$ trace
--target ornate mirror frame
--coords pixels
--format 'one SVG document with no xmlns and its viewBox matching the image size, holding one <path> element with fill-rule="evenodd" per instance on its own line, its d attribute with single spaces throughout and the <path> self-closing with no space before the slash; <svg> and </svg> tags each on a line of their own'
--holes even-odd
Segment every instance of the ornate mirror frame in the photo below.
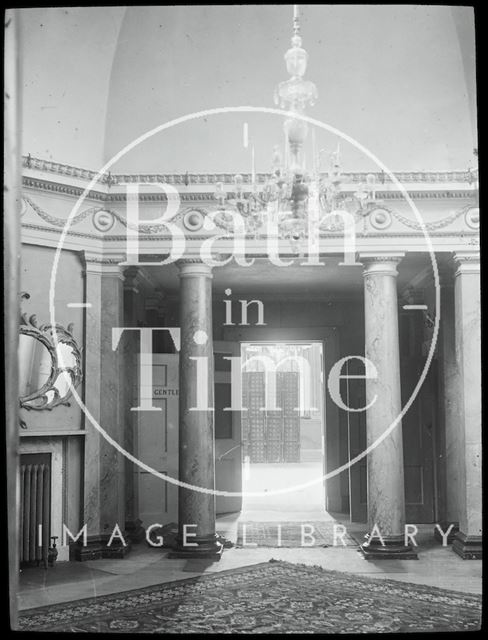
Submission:
<svg viewBox="0 0 488 640">
<path fill-rule="evenodd" d="M 47 350 L 51 359 L 49 376 L 45 383 L 38 389 L 26 395 L 19 397 L 20 407 L 29 410 L 51 410 L 55 407 L 61 405 L 70 406 L 69 399 L 72 394 L 72 389 L 77 387 L 82 380 L 82 356 L 81 351 L 72 333 L 74 324 L 71 324 L 66 328 L 59 324 L 50 324 L 38 325 L 36 314 L 27 317 L 27 313 L 22 313 L 20 321 L 20 334 L 29 336 L 40 342 Z M 22 291 L 20 299 L 29 299 L 30 295 Z M 70 363 L 65 362 L 69 356 Z M 62 386 L 57 382 L 63 382 Z"/>
</svg>

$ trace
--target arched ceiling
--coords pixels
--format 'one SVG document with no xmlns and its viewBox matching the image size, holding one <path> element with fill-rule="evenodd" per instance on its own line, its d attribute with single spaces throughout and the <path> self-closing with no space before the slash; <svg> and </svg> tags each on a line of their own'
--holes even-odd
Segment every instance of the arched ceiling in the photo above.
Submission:
<svg viewBox="0 0 488 640">
<path fill-rule="evenodd" d="M 181 6 L 23 9 L 23 153 L 96 170 L 135 138 L 167 121 L 202 109 L 243 106 L 272 107 L 275 84 L 287 78 L 283 57 L 291 36 L 291 6 L 273 5 Z M 465 169 L 472 161 L 472 150 L 475 145 L 474 17 L 470 8 L 411 5 L 302 5 L 301 10 L 303 44 L 310 55 L 307 78 L 316 82 L 320 99 L 306 113 L 333 126 L 365 145 L 392 170 L 434 170 Z M 247 121 L 256 152 L 256 171 L 268 171 L 273 145 L 283 143 L 282 121 L 275 116 L 259 114 L 225 114 L 187 123 L 157 135 L 133 149 L 112 168 L 117 172 L 218 172 L 250 171 L 250 151 L 242 146 L 242 122 Z M 346 143 L 342 144 L 344 170 L 369 170 L 373 162 Z M 335 149 L 336 138 L 325 131 L 316 131 L 316 148 Z"/>
<path fill-rule="evenodd" d="M 111 71 L 125 9 L 120 7 L 90 8 L 67 7 L 63 8 L 37 8 L 20 10 L 21 16 L 22 83 L 24 88 L 22 109 L 23 113 L 22 145 L 24 153 L 58 162 L 96 169 L 103 162 L 104 150 L 106 112 L 110 90 Z"/>
</svg>

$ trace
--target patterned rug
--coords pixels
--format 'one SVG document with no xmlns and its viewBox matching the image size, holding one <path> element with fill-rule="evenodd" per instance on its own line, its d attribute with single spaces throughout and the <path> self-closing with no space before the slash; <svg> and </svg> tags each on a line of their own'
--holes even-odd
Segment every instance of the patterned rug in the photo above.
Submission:
<svg viewBox="0 0 488 640">
<path fill-rule="evenodd" d="M 374 579 L 279 561 L 220 572 L 117 594 L 31 609 L 20 614 L 19 628 L 24 631 L 43 631 L 157 633 L 333 633 L 472 631 L 479 628 L 481 615 L 481 596 L 381 579 Z"/>
<path fill-rule="evenodd" d="M 341 528 L 339 523 L 332 521 L 304 522 L 288 522 L 284 523 L 274 522 L 263 522 L 239 521 L 237 525 L 237 535 L 236 548 L 242 548 L 251 546 L 266 547 L 286 547 L 290 548 L 309 547 L 328 547 L 334 545 L 334 525 L 336 525 L 337 536 L 335 542 L 335 546 L 353 546 L 357 548 L 358 544 L 347 532 L 342 534 L 346 527 Z"/>
</svg>

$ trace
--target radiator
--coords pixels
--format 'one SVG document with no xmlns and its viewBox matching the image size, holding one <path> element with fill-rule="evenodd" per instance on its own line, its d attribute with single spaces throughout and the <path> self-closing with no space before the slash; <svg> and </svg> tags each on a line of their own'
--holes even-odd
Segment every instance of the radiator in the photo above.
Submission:
<svg viewBox="0 0 488 640">
<path fill-rule="evenodd" d="M 21 464 L 20 471 L 20 563 L 43 563 L 46 569 L 48 565 L 48 560 L 50 533 L 50 515 L 51 507 L 50 484 L 50 467 L 46 464 Z"/>
</svg>

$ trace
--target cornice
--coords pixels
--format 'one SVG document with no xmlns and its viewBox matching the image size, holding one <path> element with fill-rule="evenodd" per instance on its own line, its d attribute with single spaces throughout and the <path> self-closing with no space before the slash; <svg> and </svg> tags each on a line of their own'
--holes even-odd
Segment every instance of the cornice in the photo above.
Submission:
<svg viewBox="0 0 488 640">
<path fill-rule="evenodd" d="M 127 182 L 162 182 L 177 185 L 215 184 L 220 181 L 226 184 L 234 184 L 234 173 L 218 173 L 198 174 L 194 173 L 176 174 L 153 174 L 149 173 L 129 174 L 113 174 L 109 172 L 99 177 L 97 182 L 104 185 L 111 186 Z M 450 182 L 471 184 L 473 175 L 468 171 L 400 171 L 393 174 L 400 183 L 443 183 Z M 28 169 L 90 181 L 99 174 L 95 171 L 29 156 L 22 156 L 22 166 Z M 385 172 L 343 172 L 343 183 L 364 183 L 368 175 L 374 175 L 377 186 L 377 191 L 381 191 L 381 185 L 394 183 Z M 264 173 L 257 173 L 256 177 L 257 183 L 264 183 L 268 176 Z M 251 174 L 242 174 L 244 184 L 251 184 Z"/>
<path fill-rule="evenodd" d="M 396 231 L 393 233 L 364 232 L 358 231 L 355 238 L 368 239 L 421 238 L 425 238 L 423 232 Z M 451 237 L 460 238 L 466 237 L 471 238 L 470 244 L 475 245 L 479 245 L 479 233 L 471 230 L 457 231 L 438 231 L 431 233 L 432 237 L 441 238 L 443 237 L 447 238 Z M 77 237 L 106 242 L 127 242 L 127 235 L 108 235 L 101 237 L 99 235 L 68 230 L 66 236 Z M 22 223 L 22 228 L 43 232 L 58 234 L 61 233 L 60 229 L 27 223 Z M 148 235 L 141 239 L 145 242 L 158 242 L 172 240 L 171 236 L 165 235 Z M 192 235 L 188 237 L 188 241 L 201 241 L 208 240 L 209 236 L 200 236 Z M 321 239 L 336 239 L 341 237 L 334 234 L 320 234 Z M 245 239 L 252 242 L 253 238 L 250 234 Z"/>
<path fill-rule="evenodd" d="M 23 176 L 22 181 L 23 186 L 32 189 L 71 196 L 78 198 L 84 193 L 84 189 L 80 187 L 29 176 Z M 435 190 L 407 190 L 408 195 L 414 200 L 427 199 L 473 199 L 473 191 L 469 189 L 463 190 L 453 190 Z M 96 200 L 107 204 L 127 201 L 126 193 L 111 193 L 107 191 L 90 190 L 85 197 L 92 200 Z M 205 191 L 201 192 L 195 191 L 191 192 L 178 192 L 181 202 L 214 202 L 215 198 L 212 192 Z M 140 202 L 167 202 L 167 197 L 165 193 L 159 191 L 152 193 L 139 193 Z M 401 200 L 405 197 L 401 191 L 378 191 L 376 193 L 378 200 Z M 164 180 L 168 184 L 181 184 L 172 180 Z M 343 190 L 353 192 L 354 188 L 347 189 L 346 185 Z M 134 180 L 126 182 L 137 182 L 138 176 L 134 176 Z M 172 176 L 161 176 L 162 179 L 170 178 Z M 231 197 L 236 194 L 229 192 L 227 193 Z M 212 182 L 200 183 L 198 184 L 212 184 Z M 158 180 L 153 180 L 152 182 L 158 182 Z"/>
<path fill-rule="evenodd" d="M 22 176 L 22 186 L 38 190 L 51 192 L 70 196 L 79 197 L 84 193 L 84 189 L 73 185 L 69 185 L 57 182 L 26 176 Z M 104 202 L 108 194 L 98 191 L 90 190 L 86 196 L 87 198 Z"/>
</svg>

